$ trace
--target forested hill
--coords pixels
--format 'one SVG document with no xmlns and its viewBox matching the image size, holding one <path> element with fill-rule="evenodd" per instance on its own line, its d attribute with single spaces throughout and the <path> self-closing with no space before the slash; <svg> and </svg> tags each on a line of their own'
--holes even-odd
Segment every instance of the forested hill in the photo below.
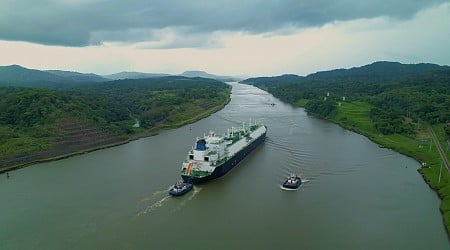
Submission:
<svg viewBox="0 0 450 250">
<path fill-rule="evenodd" d="M 396 62 L 376 62 L 371 64 L 360 67 L 356 67 L 349 69 L 339 69 L 314 73 L 307 76 L 308 79 L 331 79 L 350 80 L 377 81 L 388 81 L 401 80 L 406 78 L 429 73 L 432 72 L 446 70 L 450 70 L 450 66 L 441 66 L 434 64 L 427 63 L 413 64 L 403 64 Z"/>
<path fill-rule="evenodd" d="M 301 83 L 316 83 L 328 85 L 332 83 L 343 83 L 366 82 L 389 82 L 402 80 L 417 76 L 430 74 L 433 73 L 446 72 L 450 70 L 450 66 L 442 66 L 434 64 L 425 63 L 417 64 L 403 64 L 396 62 L 376 62 L 371 64 L 359 67 L 355 67 L 350 69 L 338 69 L 326 71 L 322 71 L 310 74 L 305 77 L 292 74 L 287 74 L 279 76 L 269 77 L 261 77 L 251 78 L 241 81 L 244 83 L 261 86 L 265 86 L 268 82 L 272 85 L 282 84 L 283 85 Z"/>
<path fill-rule="evenodd" d="M 304 77 L 292 75 L 286 75 L 274 77 L 251 78 L 243 81 L 243 83 L 251 84 L 266 90 L 282 100 L 294 104 L 304 106 L 307 111 L 323 117 L 330 118 L 336 115 L 339 102 L 343 102 L 344 96 L 346 102 L 361 101 L 371 106 L 370 112 L 371 118 L 378 131 L 385 134 L 398 133 L 413 133 L 414 121 L 421 120 L 432 124 L 437 123 L 448 123 L 450 119 L 450 67 L 431 64 L 404 64 L 389 62 L 377 62 L 372 64 L 356 68 L 335 70 L 315 73 Z"/>
<path fill-rule="evenodd" d="M 10 162 L 16 163 L 22 159 L 28 160 L 39 154 L 43 157 L 59 155 L 100 146 L 104 144 L 120 142 L 134 137 L 143 135 L 158 128 L 179 126 L 184 123 L 194 121 L 223 107 L 229 99 L 230 86 L 222 82 L 210 79 L 177 77 L 165 77 L 135 80 L 123 80 L 84 85 L 64 90 L 27 88 L 19 87 L 0 87 L 0 169 Z"/>
<path fill-rule="evenodd" d="M 179 75 L 174 75 L 159 73 L 124 72 L 102 76 L 91 73 L 83 73 L 59 70 L 44 70 L 30 69 L 17 65 L 11 65 L 9 66 L 0 66 L 0 86 L 28 87 L 39 88 L 50 88 L 57 89 L 70 88 L 82 84 L 103 82 L 126 79 L 136 79 L 157 78 L 169 76 L 176 76 L 192 78 L 199 77 L 213 79 L 224 82 L 233 81 L 233 82 L 242 79 L 238 77 L 213 75 L 203 71 L 186 71 Z"/>
<path fill-rule="evenodd" d="M 86 74 L 75 72 L 56 70 L 40 71 L 42 70 L 31 69 L 25 68 L 18 65 L 11 65 L 9 66 L 0 66 L 0 86 L 32 87 L 49 88 L 57 88 L 78 83 L 87 83 L 107 81 L 110 80 L 94 74 Z"/>
</svg>

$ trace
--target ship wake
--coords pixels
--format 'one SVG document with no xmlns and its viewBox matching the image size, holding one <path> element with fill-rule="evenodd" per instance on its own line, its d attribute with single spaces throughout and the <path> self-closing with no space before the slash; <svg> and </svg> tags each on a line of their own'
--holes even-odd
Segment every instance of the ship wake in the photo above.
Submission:
<svg viewBox="0 0 450 250">
<path fill-rule="evenodd" d="M 145 202 L 150 201 L 155 199 L 155 197 L 160 196 L 164 194 L 167 194 L 170 189 L 173 186 L 168 187 L 167 189 L 155 191 L 151 196 L 143 198 L 140 202 Z"/>
<path fill-rule="evenodd" d="M 137 215 L 139 216 L 156 211 L 158 208 L 162 207 L 165 203 L 170 197 L 168 194 L 167 196 L 166 196 L 154 203 L 148 206 L 144 209 L 140 211 Z"/>
<path fill-rule="evenodd" d="M 159 208 L 163 206 L 170 196 L 169 197 L 168 192 L 172 186 L 168 186 L 170 187 L 164 189 L 155 191 L 149 196 L 144 198 L 139 202 L 139 206 L 143 206 L 146 208 L 140 210 L 137 214 L 137 216 L 140 216 L 149 213 L 153 212 Z M 151 203 L 150 206 L 146 204 Z"/>
<path fill-rule="evenodd" d="M 286 188 L 281 185 L 280 188 L 287 191 L 295 191 L 301 188 L 301 186 L 296 189 L 294 189 Z"/>
<path fill-rule="evenodd" d="M 172 210 L 172 212 L 176 212 L 181 210 L 185 205 L 195 197 L 199 194 L 198 193 L 203 189 L 200 187 L 194 186 L 192 192 L 191 191 L 186 199 L 181 198 L 183 199 L 182 200 L 176 208 Z"/>
</svg>

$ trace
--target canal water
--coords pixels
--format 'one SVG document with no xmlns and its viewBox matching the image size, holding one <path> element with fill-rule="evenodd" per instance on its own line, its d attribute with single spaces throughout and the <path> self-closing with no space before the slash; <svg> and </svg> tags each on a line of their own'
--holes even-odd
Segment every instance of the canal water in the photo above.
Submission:
<svg viewBox="0 0 450 250">
<path fill-rule="evenodd" d="M 308 116 L 303 109 L 284 104 L 269 94 L 252 86 L 233 83 L 232 100 L 224 109 L 201 121 L 120 146 L 43 164 L 39 164 L 12 172 L 8 180 L 3 174 L 0 179 L 0 249 L 450 249 L 448 240 L 439 210 L 440 199 L 427 186 L 417 171 L 419 164 L 413 160 L 388 149 L 381 148 L 364 137 L 325 121 Z M 268 127 L 267 139 L 234 169 L 222 178 L 195 187 L 194 191 L 178 198 L 168 197 L 168 189 L 180 176 L 180 167 L 196 137 L 212 130 L 222 133 L 230 126 L 239 126 L 250 119 L 265 123 Z M 281 190 L 280 185 L 291 172 L 300 174 L 305 181 L 298 191 Z"/>
</svg>

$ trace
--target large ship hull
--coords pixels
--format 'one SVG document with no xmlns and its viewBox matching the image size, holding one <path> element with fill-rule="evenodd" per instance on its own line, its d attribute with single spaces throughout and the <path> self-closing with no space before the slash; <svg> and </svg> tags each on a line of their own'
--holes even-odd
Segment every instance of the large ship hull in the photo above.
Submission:
<svg viewBox="0 0 450 250">
<path fill-rule="evenodd" d="M 252 142 L 247 146 L 238 152 L 232 157 L 221 165 L 216 167 L 214 171 L 209 175 L 201 178 L 182 175 L 182 179 L 186 182 L 197 184 L 205 182 L 220 177 L 224 175 L 237 165 L 241 161 L 250 153 L 260 144 L 265 141 L 266 133 L 265 131 L 261 136 Z"/>
</svg>

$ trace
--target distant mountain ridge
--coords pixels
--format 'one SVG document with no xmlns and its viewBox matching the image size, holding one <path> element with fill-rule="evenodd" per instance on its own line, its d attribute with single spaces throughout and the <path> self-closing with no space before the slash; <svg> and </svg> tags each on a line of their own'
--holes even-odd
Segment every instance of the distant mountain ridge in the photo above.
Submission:
<svg viewBox="0 0 450 250">
<path fill-rule="evenodd" d="M 65 78 L 58 75 L 52 74 L 53 73 L 38 70 L 25 68 L 18 65 L 12 65 L 8 66 L 4 66 L 0 67 L 0 85 L 11 84 L 16 84 L 20 85 L 24 84 L 33 83 L 41 81 L 50 82 L 60 82 L 65 80 Z"/>
<path fill-rule="evenodd" d="M 56 70 L 47 70 L 45 71 L 58 76 L 59 76 L 74 82 L 100 82 L 107 81 L 110 80 L 106 78 L 92 73 L 82 73 L 70 71 Z"/>
<path fill-rule="evenodd" d="M 222 81 L 236 81 L 241 80 L 241 78 L 232 76 L 223 76 L 211 74 L 204 71 L 199 71 L 194 70 L 190 71 L 186 71 L 180 74 L 172 75 L 173 74 L 158 73 L 154 73 L 132 72 L 123 72 L 107 75 L 102 76 L 113 80 L 138 79 L 149 78 L 159 77 L 174 76 L 180 76 L 192 78 L 195 77 L 208 78 L 217 80 Z"/>
<path fill-rule="evenodd" d="M 312 79 L 342 78 L 349 78 L 347 77 L 356 78 L 361 77 L 365 78 L 370 77 L 374 78 L 378 78 L 381 80 L 394 80 L 407 77 L 409 76 L 413 76 L 429 72 L 441 70 L 446 70 L 450 69 L 450 66 L 442 66 L 434 64 L 429 63 L 409 64 L 402 64 L 398 62 L 379 61 L 371 64 L 366 65 L 359 67 L 355 67 L 348 69 L 338 69 L 313 73 L 308 75 L 307 78 Z"/>
<path fill-rule="evenodd" d="M 58 70 L 44 70 L 30 69 L 17 65 L 11 65 L 7 66 L 0 66 L 0 86 L 36 87 L 43 88 L 56 88 L 86 83 L 96 83 L 116 80 L 137 79 L 153 78 L 173 76 L 194 77 L 199 77 L 213 79 L 221 81 L 237 81 L 242 79 L 236 77 L 215 75 L 202 71 L 186 71 L 181 74 L 175 75 L 160 73 L 125 72 L 101 76 L 93 73 L 82 73 L 70 71 Z"/>
<path fill-rule="evenodd" d="M 30 69 L 17 65 L 11 65 L 9 66 L 0 66 L 0 86 L 40 87 L 43 88 L 49 87 L 56 88 L 75 84 L 90 83 L 97 83 L 115 80 L 134 79 L 138 79 L 173 76 L 196 77 L 208 78 L 226 82 L 229 81 L 237 81 L 242 80 L 237 77 L 231 76 L 221 76 L 208 73 L 204 71 L 186 71 L 178 75 L 173 75 L 161 73 L 123 72 L 102 76 L 90 73 L 83 73 L 59 70 L 44 70 Z M 317 72 L 306 76 L 300 76 L 293 74 L 288 74 L 272 77 L 262 77 L 248 78 L 242 82 L 254 82 L 265 81 L 269 79 L 286 82 L 295 82 L 301 80 L 325 80 L 340 81 L 344 80 L 361 81 L 369 80 L 378 81 L 393 81 L 430 72 L 446 70 L 450 70 L 450 66 L 442 66 L 430 63 L 410 64 L 403 64 L 396 62 L 379 61 L 364 66 L 347 69 L 337 69 L 326 71 Z"/>
<path fill-rule="evenodd" d="M 45 71 L 25 68 L 21 66 L 17 65 L 11 65 L 9 66 L 0 66 L 0 86 L 8 86 L 31 87 L 58 87 L 63 86 L 67 84 L 88 83 L 93 82 L 102 82 L 110 80 L 95 74 L 87 74 L 76 72 L 57 70 L 49 70 Z"/>
<path fill-rule="evenodd" d="M 355 67 L 348 69 L 337 69 L 326 71 L 322 71 L 310 74 L 306 76 L 300 76 L 293 74 L 287 74 L 279 76 L 267 77 L 259 77 L 249 78 L 243 81 L 245 83 L 252 83 L 267 82 L 267 80 L 272 80 L 275 82 L 283 82 L 287 83 L 289 82 L 322 80 L 323 81 L 329 80 L 330 81 L 364 81 L 368 80 L 377 81 L 393 81 L 403 79 L 414 76 L 440 71 L 450 71 L 450 66 L 442 66 L 435 64 L 428 63 L 410 64 L 404 64 L 396 62 L 379 61 L 359 67 Z"/>
<path fill-rule="evenodd" d="M 186 71 L 181 74 L 179 74 L 179 76 L 190 77 L 197 77 L 208 78 L 226 82 L 237 81 L 241 80 L 240 78 L 232 76 L 223 76 L 211 74 L 204 71 L 200 71 L 192 70 L 190 71 Z"/>
<path fill-rule="evenodd" d="M 151 73 L 133 72 L 129 72 L 123 71 L 125 72 L 121 72 L 113 74 L 107 75 L 103 75 L 103 77 L 113 80 L 135 79 L 152 78 L 157 77 L 161 77 L 170 76 L 170 74 L 158 73 Z"/>
<path fill-rule="evenodd" d="M 221 77 L 219 76 L 213 75 L 208 73 L 204 71 L 198 71 L 192 70 L 190 71 L 186 71 L 181 74 L 180 75 L 180 76 L 189 77 L 199 77 L 208 78 L 212 78 Z"/>
</svg>

